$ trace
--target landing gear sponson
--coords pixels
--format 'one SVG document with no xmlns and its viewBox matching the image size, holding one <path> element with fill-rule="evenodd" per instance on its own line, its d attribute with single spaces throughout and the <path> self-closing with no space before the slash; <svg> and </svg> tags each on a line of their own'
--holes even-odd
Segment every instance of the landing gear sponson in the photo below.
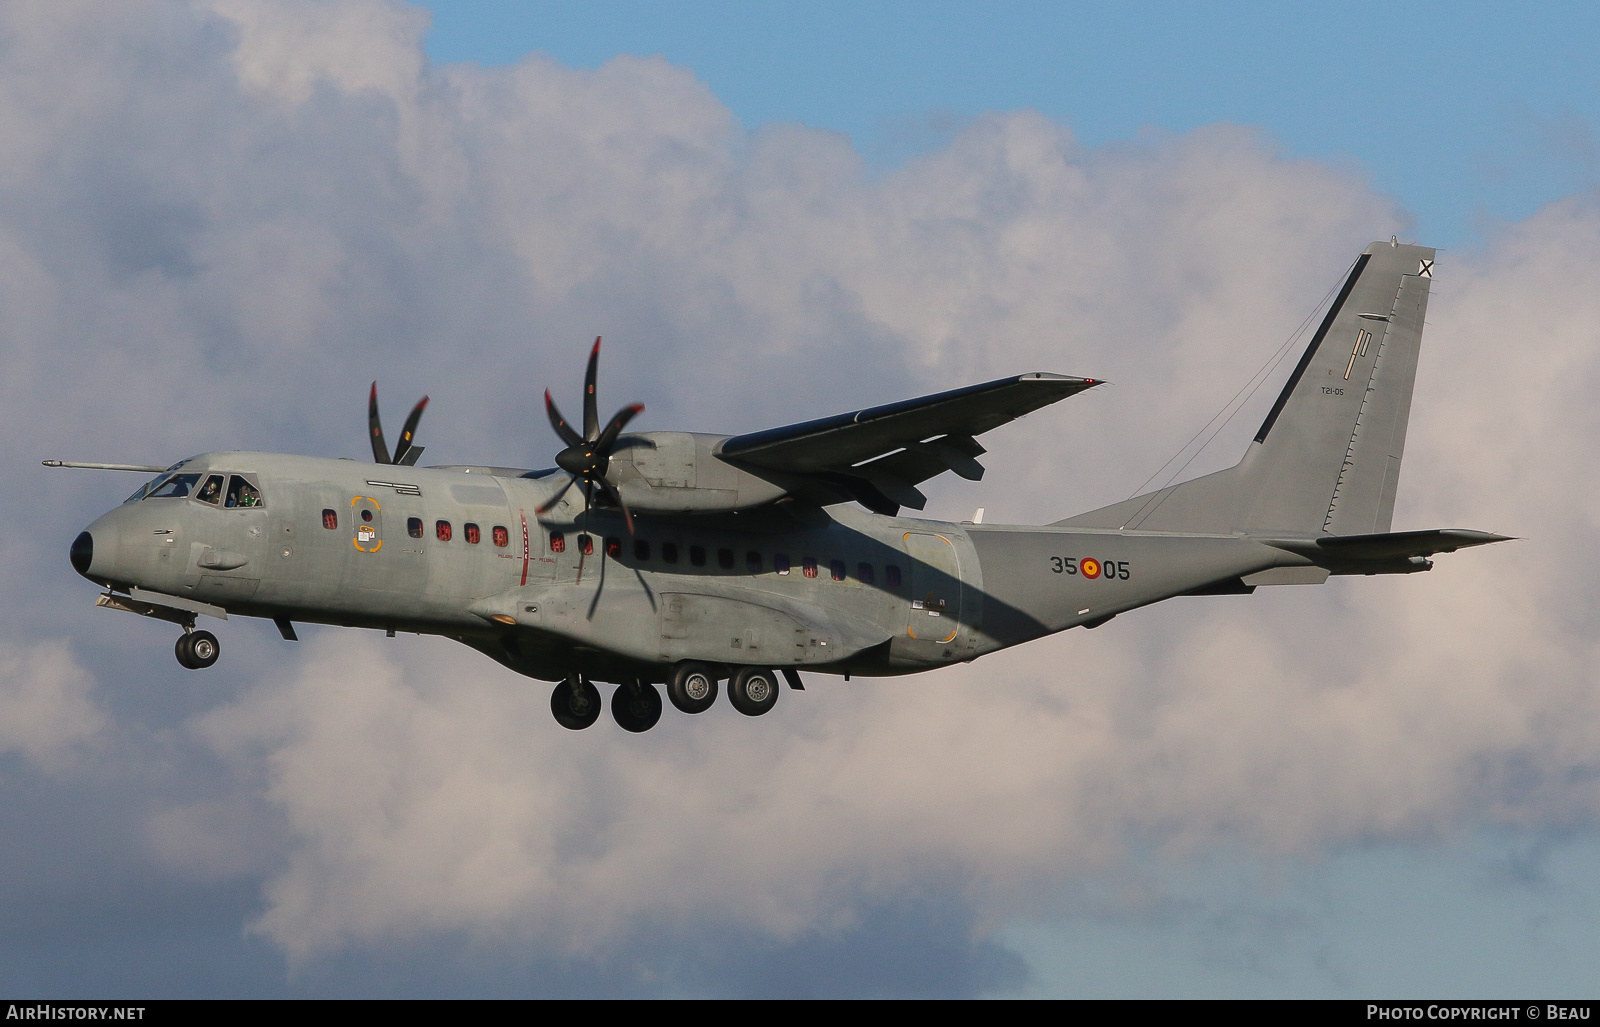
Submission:
<svg viewBox="0 0 1600 1027">
<path fill-rule="evenodd" d="M 687 714 L 700 714 L 712 707 L 719 693 L 719 677 L 731 669 L 728 686 L 729 700 L 736 710 L 749 717 L 761 716 L 773 708 L 781 691 L 776 671 L 761 667 L 723 667 L 696 661 L 684 661 L 674 666 L 667 682 L 667 694 L 674 707 Z M 596 722 L 604 705 L 597 687 L 587 677 L 575 674 L 555 686 L 551 698 L 552 713 L 559 724 L 573 730 L 586 729 Z M 636 733 L 647 731 L 658 723 L 663 707 L 660 691 L 650 682 L 634 679 L 616 687 L 610 703 L 614 721 L 625 730 Z M 793 687 L 800 687 L 797 677 L 785 672 Z"/>
</svg>

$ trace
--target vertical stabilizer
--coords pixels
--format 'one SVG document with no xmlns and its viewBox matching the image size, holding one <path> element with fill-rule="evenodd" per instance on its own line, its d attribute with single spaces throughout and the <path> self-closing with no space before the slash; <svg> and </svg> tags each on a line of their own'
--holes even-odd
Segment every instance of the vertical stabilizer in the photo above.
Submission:
<svg viewBox="0 0 1600 1027">
<path fill-rule="evenodd" d="M 1241 462 L 1235 467 L 1060 522 L 1064 525 L 1216 533 L 1357 534 L 1389 531 L 1435 254 L 1435 249 L 1382 241 L 1371 245 L 1359 258 Z"/>
</svg>

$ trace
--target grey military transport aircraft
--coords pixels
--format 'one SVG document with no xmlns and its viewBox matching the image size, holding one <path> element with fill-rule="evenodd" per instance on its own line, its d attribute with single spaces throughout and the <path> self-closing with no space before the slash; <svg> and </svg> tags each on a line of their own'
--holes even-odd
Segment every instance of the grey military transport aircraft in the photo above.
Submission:
<svg viewBox="0 0 1600 1027">
<path fill-rule="evenodd" d="M 77 572 L 105 588 L 96 604 L 181 625 L 175 656 L 188 669 L 211 667 L 220 644 L 197 618 L 269 617 L 289 641 L 298 622 L 447 635 L 522 674 L 555 683 L 551 712 L 568 729 L 590 727 L 604 706 L 596 682 L 613 683 L 612 716 L 627 731 L 649 730 L 661 714 L 660 682 L 679 711 L 700 714 L 714 703 L 724 680 L 733 707 L 752 717 L 773 709 L 783 681 L 800 690 L 800 672 L 869 676 L 906 675 L 964 661 L 1074 627 L 1095 628 L 1122 613 L 1173 597 L 1251 593 L 1257 586 L 1323 582 L 1331 575 L 1426 572 L 1432 555 L 1507 538 L 1465 529 L 1390 530 L 1435 250 L 1391 241 L 1372 244 L 1357 260 L 1242 460 L 1236 466 L 1043 526 L 935 522 L 900 515 L 925 504 L 917 485 L 945 471 L 981 478 L 979 434 L 1099 384 L 1095 379 L 1036 372 L 832 417 L 736 436 L 623 429 L 643 407 L 626 406 L 602 427 L 595 394 L 599 339 L 588 362 L 580 433 L 545 395 L 550 421 L 565 447 L 550 470 L 458 465 L 419 468 L 413 437 L 427 397 L 411 413 L 391 455 L 379 421 L 375 383 L 368 408 L 374 464 L 247 451 L 206 453 L 166 467 L 46 462 L 161 472 L 75 539 L 69 557 Z"/>
</svg>

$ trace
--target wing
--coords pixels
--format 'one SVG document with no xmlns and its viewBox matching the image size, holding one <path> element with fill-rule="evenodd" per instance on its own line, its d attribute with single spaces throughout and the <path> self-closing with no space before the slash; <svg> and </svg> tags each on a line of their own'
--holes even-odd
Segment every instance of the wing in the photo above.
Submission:
<svg viewBox="0 0 1600 1027">
<path fill-rule="evenodd" d="M 982 477 L 983 469 L 975 458 L 986 451 L 974 437 L 1035 410 L 1100 384 L 1099 380 L 1036 372 L 891 404 L 729 438 L 718 447 L 717 457 L 733 464 L 807 478 L 845 492 L 876 511 L 894 513 L 901 504 L 921 510 L 926 498 L 913 486 L 948 469 L 973 481 Z"/>
</svg>

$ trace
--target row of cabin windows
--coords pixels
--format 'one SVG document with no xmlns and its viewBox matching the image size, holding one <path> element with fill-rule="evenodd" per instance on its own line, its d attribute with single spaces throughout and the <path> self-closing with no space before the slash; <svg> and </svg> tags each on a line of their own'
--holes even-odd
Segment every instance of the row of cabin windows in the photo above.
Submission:
<svg viewBox="0 0 1600 1027">
<path fill-rule="evenodd" d="M 766 567 L 763 554 L 754 550 L 745 552 L 745 569 L 751 573 L 762 573 Z M 677 543 L 662 542 L 659 552 L 661 562 L 676 565 L 681 557 Z M 856 567 L 856 579 L 867 585 L 876 584 L 876 570 L 873 564 L 861 561 Z M 736 567 L 736 554 L 731 548 L 719 548 L 716 552 L 717 566 L 725 571 Z M 653 547 L 648 539 L 634 539 L 633 556 L 639 562 L 649 562 Z M 890 563 L 884 567 L 884 586 L 897 589 L 902 583 L 901 568 Z M 689 545 L 688 560 L 693 567 L 704 567 L 707 563 L 707 550 L 702 545 Z M 779 575 L 790 575 L 793 565 L 788 554 L 778 553 L 772 557 L 773 571 Z M 848 568 L 846 561 L 834 559 L 827 564 L 831 580 L 842 581 L 847 580 Z M 801 573 L 808 578 L 818 578 L 820 570 L 819 562 L 815 557 L 807 556 L 801 559 Z M 604 541 L 605 555 L 620 560 L 623 550 L 621 538 L 607 537 Z M 451 521 L 437 520 L 435 526 L 436 539 L 448 543 L 454 537 Z M 567 550 L 564 532 L 552 531 L 549 535 L 549 551 L 560 554 Z M 467 544 L 478 545 L 482 537 L 479 526 L 470 522 L 463 525 L 463 534 Z M 504 548 L 509 545 L 509 533 L 506 527 L 495 525 L 491 530 L 493 545 Z M 575 540 L 578 551 L 586 556 L 594 554 L 594 538 L 587 534 L 579 534 Z M 411 538 L 423 538 L 424 524 L 421 518 L 412 517 L 407 520 L 407 533 Z M 338 529 L 338 516 L 336 510 L 324 509 L 322 513 L 323 526 L 330 530 Z M 371 511 L 363 510 L 362 518 L 371 521 Z"/>
<path fill-rule="evenodd" d="M 454 536 L 453 522 L 438 519 L 435 524 L 435 537 L 442 542 L 450 542 Z M 466 544 L 475 545 L 481 543 L 481 530 L 478 524 L 468 522 L 463 525 L 463 536 Z M 494 545 L 501 548 L 509 546 L 509 533 L 507 527 L 496 525 L 491 528 L 491 535 Z M 424 523 L 421 518 L 411 517 L 407 521 L 407 535 L 418 540 L 424 536 Z M 324 529 L 338 530 L 338 513 L 332 509 L 323 509 L 322 522 Z M 371 510 L 363 510 L 360 515 L 364 521 L 372 521 Z"/>
<path fill-rule="evenodd" d="M 750 549 L 744 555 L 744 566 L 748 573 L 762 573 L 765 569 L 765 559 L 762 553 Z M 680 559 L 680 547 L 674 542 L 662 542 L 659 549 L 660 561 L 667 564 L 677 564 Z M 724 570 L 733 570 L 737 563 L 735 550 L 720 547 L 716 552 L 717 566 Z M 789 554 L 777 553 L 772 556 L 772 570 L 779 575 L 790 575 L 793 566 Z M 862 562 L 856 565 L 856 579 L 865 584 L 876 584 L 876 568 L 872 563 Z M 708 565 L 707 549 L 699 544 L 688 547 L 688 562 L 696 568 Z M 901 568 L 890 563 L 883 568 L 884 585 L 891 588 L 899 588 L 902 581 Z M 637 562 L 651 561 L 652 547 L 648 539 L 634 539 L 633 554 Z M 835 559 L 827 564 L 832 581 L 845 581 L 849 575 L 846 561 Z M 808 555 L 800 561 L 804 577 L 815 578 L 819 576 L 819 560 Z M 606 556 L 621 558 L 623 545 L 620 538 L 607 537 L 604 542 Z M 549 538 L 550 552 L 560 553 L 566 550 L 566 540 L 563 532 L 551 532 Z M 590 535 L 580 533 L 575 540 L 580 552 L 591 556 L 594 544 Z"/>
</svg>

